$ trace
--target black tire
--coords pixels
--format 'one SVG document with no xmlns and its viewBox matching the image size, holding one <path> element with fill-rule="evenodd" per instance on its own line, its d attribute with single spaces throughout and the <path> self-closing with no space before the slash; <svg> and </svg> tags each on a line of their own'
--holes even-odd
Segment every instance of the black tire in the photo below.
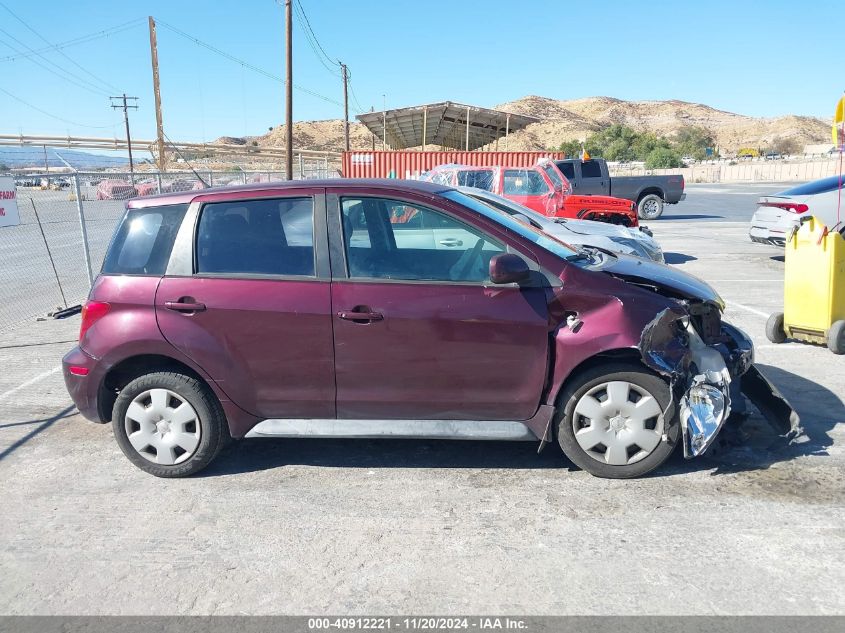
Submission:
<svg viewBox="0 0 845 633">
<path fill-rule="evenodd" d="M 773 343 L 778 344 L 784 343 L 787 339 L 786 333 L 784 329 L 784 313 L 774 313 L 767 320 L 765 328 L 765 333 L 768 340 Z"/>
<path fill-rule="evenodd" d="M 637 206 L 639 218 L 645 220 L 656 220 L 661 216 L 664 210 L 664 202 L 660 195 L 656 194 L 648 194 L 639 199 Z"/>
<path fill-rule="evenodd" d="M 657 468 L 666 461 L 680 442 L 681 430 L 677 407 L 670 396 L 670 388 L 665 380 L 642 366 L 632 362 L 610 362 L 586 370 L 568 382 L 559 399 L 558 412 L 555 419 L 555 425 L 558 441 L 565 455 L 577 466 L 597 477 L 621 479 L 640 477 Z M 573 423 L 574 410 L 579 400 L 593 388 L 610 381 L 620 381 L 627 382 L 651 394 L 665 414 L 663 420 L 663 432 L 659 444 L 646 456 L 635 462 L 624 465 L 614 465 L 601 462 L 583 449 L 576 439 Z"/>
<path fill-rule="evenodd" d="M 845 320 L 840 320 L 833 323 L 828 333 L 828 348 L 835 354 L 840 355 L 845 354 Z"/>
<path fill-rule="evenodd" d="M 206 384 L 193 377 L 173 372 L 155 372 L 138 377 L 125 386 L 118 395 L 113 408 L 112 421 L 113 431 L 118 444 L 125 455 L 135 466 L 148 473 L 158 477 L 169 478 L 186 477 L 197 473 L 209 465 L 226 444 L 229 437 L 227 421 L 222 407 L 214 394 Z M 126 415 L 129 407 L 135 398 L 153 389 L 165 389 L 174 393 L 193 408 L 196 414 L 199 437 L 199 442 L 192 454 L 184 461 L 171 465 L 156 464 L 142 456 L 133 446 L 128 437 Z"/>
</svg>

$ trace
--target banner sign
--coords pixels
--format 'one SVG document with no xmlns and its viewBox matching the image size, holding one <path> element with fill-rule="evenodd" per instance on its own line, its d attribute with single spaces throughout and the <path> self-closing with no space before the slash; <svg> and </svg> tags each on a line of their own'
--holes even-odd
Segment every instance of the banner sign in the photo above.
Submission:
<svg viewBox="0 0 845 633">
<path fill-rule="evenodd" d="M 16 185 L 12 177 L 0 177 L 0 227 L 15 226 L 20 225 L 20 220 L 17 203 L 16 189 Z"/>
</svg>

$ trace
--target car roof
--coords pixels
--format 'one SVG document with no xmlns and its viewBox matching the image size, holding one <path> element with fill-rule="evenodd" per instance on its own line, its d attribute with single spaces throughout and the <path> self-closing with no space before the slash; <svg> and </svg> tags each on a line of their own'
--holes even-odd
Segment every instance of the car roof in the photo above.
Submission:
<svg viewBox="0 0 845 633">
<path fill-rule="evenodd" d="M 167 193 L 132 199 L 127 205 L 131 208 L 135 208 L 192 202 L 194 198 L 206 195 L 216 195 L 230 193 L 255 192 L 264 194 L 272 192 L 282 193 L 286 189 L 318 188 L 333 189 L 351 187 L 393 190 L 434 194 L 453 189 L 453 187 L 425 181 L 392 179 L 370 179 L 335 178 L 331 179 L 311 179 L 258 183 Z"/>
</svg>

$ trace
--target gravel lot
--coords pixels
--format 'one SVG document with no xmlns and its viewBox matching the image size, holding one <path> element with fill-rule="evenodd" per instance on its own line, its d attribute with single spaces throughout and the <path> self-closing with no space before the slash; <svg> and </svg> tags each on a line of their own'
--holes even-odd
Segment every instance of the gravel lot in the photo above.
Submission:
<svg viewBox="0 0 845 633">
<path fill-rule="evenodd" d="M 651 223 L 672 264 L 712 281 L 728 302 L 726 318 L 748 332 L 758 346 L 757 361 L 797 408 L 808 434 L 789 448 L 773 444 L 759 418 L 751 418 L 752 441 L 707 459 L 688 461 L 677 457 L 651 477 L 633 481 L 600 480 L 571 468 L 554 445 L 538 456 L 533 444 L 415 441 L 251 440 L 230 448 L 202 476 L 185 480 L 157 480 L 134 468 L 118 450 L 109 427 L 90 424 L 77 415 L 64 390 L 57 362 L 75 338 L 79 318 L 30 323 L 0 333 L 0 535 L 0 614 L 280 614 L 284 613 L 741 614 L 845 614 L 845 495 L 845 361 L 823 348 L 797 344 L 770 345 L 762 334 L 766 316 L 782 305 L 782 250 L 748 242 L 746 224 L 762 186 L 690 186 L 688 200 L 668 210 L 667 219 Z"/>
</svg>

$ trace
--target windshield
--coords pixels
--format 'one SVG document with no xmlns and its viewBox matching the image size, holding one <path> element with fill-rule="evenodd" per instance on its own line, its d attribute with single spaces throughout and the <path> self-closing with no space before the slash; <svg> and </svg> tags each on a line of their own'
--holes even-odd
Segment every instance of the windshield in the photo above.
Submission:
<svg viewBox="0 0 845 633">
<path fill-rule="evenodd" d="M 473 197 L 456 190 L 450 190 L 440 193 L 439 195 L 469 208 L 485 217 L 498 223 L 527 240 L 561 258 L 569 260 L 583 257 L 574 248 L 537 229 L 516 220 L 508 214 L 501 212 Z"/>
<path fill-rule="evenodd" d="M 570 190 L 568 182 L 565 182 L 563 177 L 559 171 L 554 165 L 548 163 L 542 168 L 552 181 L 556 190 L 567 192 Z"/>
</svg>

